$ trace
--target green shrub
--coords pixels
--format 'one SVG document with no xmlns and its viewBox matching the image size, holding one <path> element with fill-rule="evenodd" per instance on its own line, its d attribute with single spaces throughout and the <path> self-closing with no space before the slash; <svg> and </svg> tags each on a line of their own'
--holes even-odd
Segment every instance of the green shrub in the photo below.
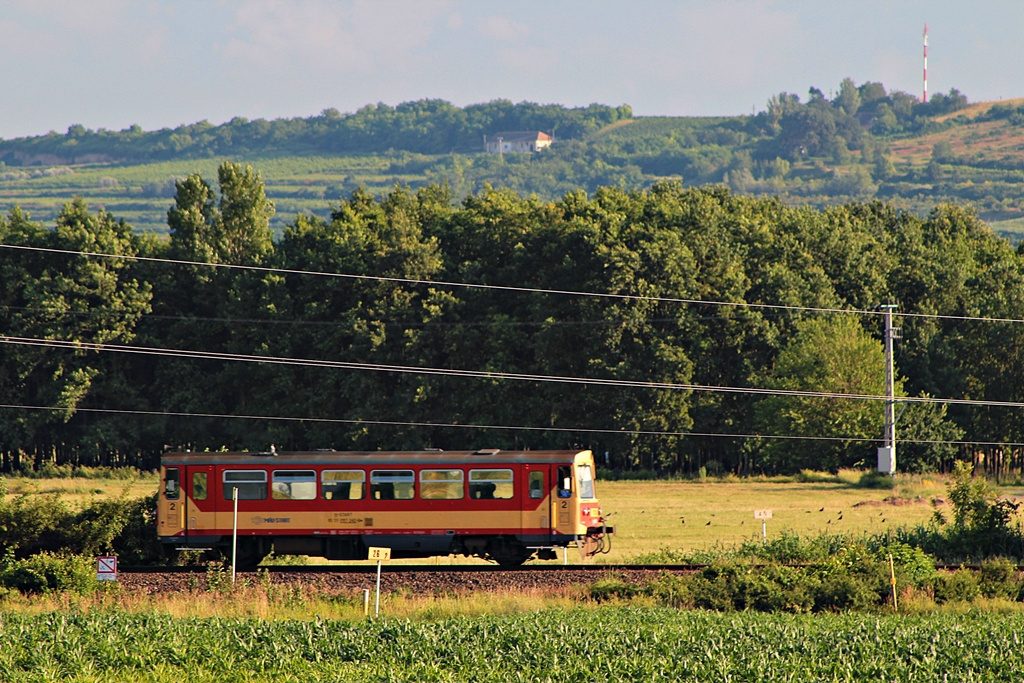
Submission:
<svg viewBox="0 0 1024 683">
<path fill-rule="evenodd" d="M 960 601 L 968 602 L 975 599 L 981 595 L 979 575 L 975 572 L 964 568 L 951 572 L 940 573 L 933 579 L 933 592 L 936 603 L 941 604 Z"/>
<path fill-rule="evenodd" d="M 869 471 L 861 475 L 856 485 L 857 488 L 875 489 L 884 490 L 893 490 L 896 486 L 896 480 L 889 474 L 876 471 Z"/>
<path fill-rule="evenodd" d="M 817 612 L 829 611 L 864 610 L 875 607 L 879 602 L 879 595 L 877 583 L 862 575 L 844 574 L 834 574 L 825 577 L 815 588 L 813 595 L 813 609 Z"/>
<path fill-rule="evenodd" d="M 1015 564 L 1004 558 L 996 558 L 982 562 L 978 573 L 979 587 L 981 594 L 988 598 L 1003 598 L 1017 600 L 1021 592 L 1021 581 Z"/>
<path fill-rule="evenodd" d="M 877 559 L 884 563 L 888 562 L 888 557 L 891 553 L 897 581 L 903 585 L 908 584 L 918 588 L 930 585 L 936 573 L 934 559 L 918 547 L 913 547 L 905 543 L 894 542 L 876 549 Z"/>
<path fill-rule="evenodd" d="M 26 558 L 41 552 L 57 552 L 88 555 L 117 554 L 125 563 L 142 564 L 160 561 L 161 555 L 153 518 L 156 502 L 156 495 L 133 499 L 124 494 L 120 498 L 97 500 L 78 510 L 72 509 L 55 493 L 45 495 L 28 493 L 8 496 L 4 481 L 0 478 L 0 553 L 9 553 L 18 558 Z"/>
<path fill-rule="evenodd" d="M 626 581 L 617 576 L 606 576 L 592 584 L 588 590 L 588 597 L 597 602 L 604 602 L 615 599 L 629 599 L 637 595 L 641 591 L 636 585 Z"/>
<path fill-rule="evenodd" d="M 84 594 L 94 591 L 98 586 L 94 561 L 91 557 L 42 552 L 25 559 L 10 562 L 0 574 L 0 583 L 5 587 L 27 593 L 69 592 L 80 594 Z"/>
<path fill-rule="evenodd" d="M 691 588 L 691 582 L 688 577 L 668 573 L 664 573 L 648 585 L 646 591 L 658 604 L 667 607 L 679 609 L 685 609 L 694 607 L 694 600 Z"/>
<path fill-rule="evenodd" d="M 754 569 L 743 578 L 742 590 L 746 607 L 757 611 L 768 612 L 805 612 L 810 610 L 814 604 L 813 594 L 818 582 L 811 573 L 803 569 L 772 564 Z"/>
</svg>

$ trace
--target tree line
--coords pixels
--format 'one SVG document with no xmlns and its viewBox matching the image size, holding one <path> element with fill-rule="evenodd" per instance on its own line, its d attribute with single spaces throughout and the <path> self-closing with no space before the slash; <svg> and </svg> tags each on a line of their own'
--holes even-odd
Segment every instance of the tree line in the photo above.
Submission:
<svg viewBox="0 0 1024 683">
<path fill-rule="evenodd" d="M 379 198 L 359 189 L 333 206 L 327 219 L 300 213 L 275 237 L 268 224 L 274 209 L 254 168 L 225 162 L 215 182 L 194 174 L 178 181 L 167 219 L 169 238 L 141 235 L 105 211 L 91 212 L 80 199 L 67 204 L 50 230 L 15 208 L 0 223 L 0 427 L 0 468 L 6 471 L 55 465 L 133 465 L 151 469 L 164 449 L 422 449 L 590 447 L 602 466 L 624 471 L 768 473 L 872 465 L 882 431 L 881 401 L 783 395 L 787 390 L 880 396 L 885 389 L 881 318 L 869 310 L 888 301 L 899 305 L 898 393 L 906 398 L 953 397 L 989 401 L 1021 401 L 1024 371 L 1024 268 L 1019 254 L 962 206 L 944 205 L 923 218 L 880 202 L 852 203 L 821 210 L 735 195 L 722 186 L 689 187 L 662 181 L 645 191 L 572 191 L 553 202 L 490 188 L 456 202 L 445 185 L 395 189 Z M 933 470 L 982 452 L 1012 466 L 1024 434 L 1015 409 L 911 402 L 899 416 L 900 470 Z"/>
<path fill-rule="evenodd" d="M 565 139 L 578 138 L 617 121 L 633 117 L 629 105 L 613 107 L 597 104 L 573 108 L 555 104 L 517 103 L 502 99 L 459 108 L 444 100 L 427 99 L 391 106 L 381 103 L 368 105 L 346 115 L 331 107 L 316 116 L 269 120 L 238 117 L 217 126 L 206 121 L 148 132 L 136 125 L 120 131 L 92 130 L 78 124 L 70 126 L 64 135 L 52 131 L 47 135 L 0 141 L 0 160 L 14 167 L 32 159 L 60 159 L 41 163 L 82 163 L 94 158 L 129 163 L 224 156 L 233 157 L 255 154 L 285 155 L 368 154 L 399 150 L 422 154 L 444 154 L 482 151 L 484 136 L 511 130 L 543 130 Z"/>
</svg>

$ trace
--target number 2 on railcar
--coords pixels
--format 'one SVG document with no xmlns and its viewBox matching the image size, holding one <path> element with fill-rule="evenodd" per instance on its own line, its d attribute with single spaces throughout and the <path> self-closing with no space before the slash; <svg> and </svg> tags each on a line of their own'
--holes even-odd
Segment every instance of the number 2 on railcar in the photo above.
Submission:
<svg viewBox="0 0 1024 683">
<path fill-rule="evenodd" d="M 237 560 L 240 567 L 255 567 L 267 554 L 320 556 L 332 560 L 364 559 L 370 546 L 390 548 L 394 558 L 418 558 L 455 554 L 480 557 L 511 567 L 533 558 L 554 559 L 556 548 L 577 547 L 585 558 L 609 550 L 613 528 L 607 525 L 595 494 L 593 454 L 589 451 L 506 451 L 491 449 L 476 451 L 345 452 L 169 453 L 162 458 L 157 520 L 158 536 L 170 558 L 178 550 L 202 548 L 230 557 L 233 529 L 237 522 Z M 237 494 L 238 515 L 233 514 Z"/>
</svg>

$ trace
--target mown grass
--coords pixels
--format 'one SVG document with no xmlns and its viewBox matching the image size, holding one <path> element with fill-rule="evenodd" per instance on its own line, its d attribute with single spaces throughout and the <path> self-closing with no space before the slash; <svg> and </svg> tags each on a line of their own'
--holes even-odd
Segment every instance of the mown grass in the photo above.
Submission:
<svg viewBox="0 0 1024 683">
<path fill-rule="evenodd" d="M 926 522 L 935 514 L 931 499 L 945 499 L 946 479 L 940 476 L 898 475 L 892 490 L 863 488 L 858 485 L 862 472 L 844 471 L 837 475 L 809 472 L 793 477 L 739 479 L 734 478 L 668 481 L 603 481 L 598 483 L 598 494 L 605 514 L 616 528 L 612 552 L 603 557 L 610 562 L 622 561 L 634 555 L 668 547 L 675 549 L 701 549 L 720 545 L 730 547 L 761 536 L 761 523 L 752 516 L 755 510 L 772 510 L 772 518 L 765 523 L 769 538 L 785 533 L 802 535 L 878 533 L 904 526 L 915 526 Z M 1009 497 L 1024 497 L 1021 487 L 1004 487 L 1003 494 Z"/>
</svg>

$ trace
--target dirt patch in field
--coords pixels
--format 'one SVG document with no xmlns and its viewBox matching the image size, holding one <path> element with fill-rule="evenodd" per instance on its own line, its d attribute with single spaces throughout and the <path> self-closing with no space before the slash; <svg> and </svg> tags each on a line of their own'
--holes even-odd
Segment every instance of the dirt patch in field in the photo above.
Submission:
<svg viewBox="0 0 1024 683">
<path fill-rule="evenodd" d="M 879 501 L 862 501 L 853 505 L 853 507 L 870 507 L 899 506 L 920 505 L 924 504 L 940 506 L 938 505 L 945 505 L 945 500 L 940 498 L 930 499 L 926 499 L 920 496 L 916 496 L 913 498 L 904 498 L 895 496 L 891 496 Z"/>
</svg>

